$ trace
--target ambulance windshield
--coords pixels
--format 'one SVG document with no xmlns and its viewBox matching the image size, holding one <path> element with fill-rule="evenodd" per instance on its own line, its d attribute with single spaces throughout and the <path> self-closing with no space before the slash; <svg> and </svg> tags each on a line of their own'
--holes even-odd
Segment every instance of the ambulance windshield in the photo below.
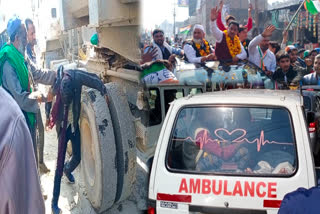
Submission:
<svg viewBox="0 0 320 214">
<path fill-rule="evenodd" d="M 180 111 L 177 119 L 170 139 L 167 157 L 167 166 L 170 170 L 189 171 L 204 173 L 267 175 L 271 176 L 275 175 L 288 176 L 292 175 L 296 170 L 297 164 L 296 157 L 295 144 L 291 122 L 290 115 L 286 109 L 282 108 L 242 107 L 187 107 Z"/>
</svg>

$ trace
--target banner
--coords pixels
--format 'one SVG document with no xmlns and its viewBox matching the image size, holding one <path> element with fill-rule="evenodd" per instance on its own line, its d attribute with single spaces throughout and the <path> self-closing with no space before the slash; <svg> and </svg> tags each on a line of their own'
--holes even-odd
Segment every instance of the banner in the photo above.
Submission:
<svg viewBox="0 0 320 214">
<path fill-rule="evenodd" d="M 188 3 L 190 2 L 187 0 L 178 0 L 178 7 L 187 7 L 190 5 Z"/>
</svg>

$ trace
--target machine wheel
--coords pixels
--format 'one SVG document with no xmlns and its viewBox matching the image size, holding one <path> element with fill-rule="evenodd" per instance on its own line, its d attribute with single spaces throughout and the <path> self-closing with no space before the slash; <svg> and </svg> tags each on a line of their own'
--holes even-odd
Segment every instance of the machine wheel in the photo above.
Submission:
<svg viewBox="0 0 320 214">
<path fill-rule="evenodd" d="M 114 135 L 116 140 L 116 152 L 118 180 L 117 187 L 116 202 L 121 201 L 125 199 L 131 194 L 133 185 L 135 181 L 136 165 L 136 137 L 135 128 L 134 124 L 133 117 L 130 111 L 126 95 L 124 93 L 117 83 L 113 82 L 105 84 L 107 89 L 108 101 L 108 105 L 110 110 L 113 127 L 114 131 Z"/>
<path fill-rule="evenodd" d="M 80 121 L 81 145 L 81 168 L 88 198 L 91 204 L 98 213 L 101 213 L 111 207 L 115 202 L 117 191 L 117 179 L 119 178 L 117 170 L 115 137 L 109 109 L 105 99 L 97 90 L 89 89 L 84 92 Z"/>
</svg>

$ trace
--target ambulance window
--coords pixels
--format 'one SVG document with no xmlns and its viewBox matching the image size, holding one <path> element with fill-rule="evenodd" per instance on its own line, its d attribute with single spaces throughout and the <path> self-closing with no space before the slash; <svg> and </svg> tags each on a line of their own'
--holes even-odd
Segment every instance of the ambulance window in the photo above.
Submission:
<svg viewBox="0 0 320 214">
<path fill-rule="evenodd" d="M 296 170 L 297 165 L 295 143 L 292 128 L 290 115 L 286 109 L 282 108 L 240 107 L 188 107 L 181 110 L 177 117 L 175 125 L 170 139 L 167 157 L 167 166 L 169 170 L 190 171 L 198 173 L 239 174 L 271 176 L 291 176 Z"/>
<path fill-rule="evenodd" d="M 193 88 L 189 91 L 189 95 L 194 95 L 203 93 L 201 88 Z"/>
<path fill-rule="evenodd" d="M 148 100 L 149 108 L 149 126 L 157 125 L 161 123 L 162 119 L 161 112 L 161 106 L 160 93 L 159 89 L 155 89 L 150 89 L 149 92 Z"/>
<path fill-rule="evenodd" d="M 310 97 L 306 96 L 303 96 L 304 105 L 306 110 L 311 111 L 311 101 Z"/>
<path fill-rule="evenodd" d="M 170 103 L 176 99 L 178 99 L 184 97 L 184 94 L 183 89 L 172 89 L 168 90 L 164 90 L 165 109 L 165 112 L 166 114 L 170 106 Z"/>
</svg>

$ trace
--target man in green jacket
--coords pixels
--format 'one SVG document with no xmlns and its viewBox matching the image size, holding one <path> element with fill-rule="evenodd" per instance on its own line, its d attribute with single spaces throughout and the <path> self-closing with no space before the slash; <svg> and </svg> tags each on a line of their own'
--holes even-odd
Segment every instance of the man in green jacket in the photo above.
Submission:
<svg viewBox="0 0 320 214">
<path fill-rule="evenodd" d="M 7 32 L 10 38 L 10 42 L 3 46 L 0 52 L 0 84 L 15 100 L 19 106 L 26 118 L 27 123 L 33 140 L 33 144 L 36 160 L 38 160 L 37 156 L 36 137 L 36 114 L 39 110 L 38 102 L 45 102 L 46 98 L 39 92 L 33 92 L 33 81 L 39 83 L 47 85 L 51 85 L 54 83 L 56 76 L 56 72 L 39 70 L 34 65 L 30 60 L 26 61 L 25 54 L 25 50 L 27 43 L 27 36 L 26 29 L 20 18 L 14 17 L 8 21 Z"/>
</svg>

